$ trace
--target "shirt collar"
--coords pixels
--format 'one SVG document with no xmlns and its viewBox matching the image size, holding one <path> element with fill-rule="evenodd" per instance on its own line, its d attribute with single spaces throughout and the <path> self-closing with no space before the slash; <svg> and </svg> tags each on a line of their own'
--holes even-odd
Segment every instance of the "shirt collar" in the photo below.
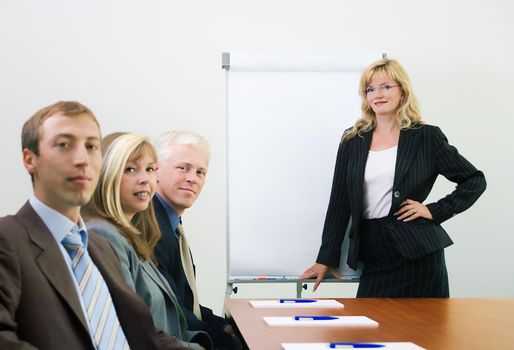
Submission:
<svg viewBox="0 0 514 350">
<path fill-rule="evenodd" d="M 85 247 L 87 247 L 87 234 L 86 227 L 81 217 L 79 215 L 79 223 L 78 225 L 62 214 L 46 205 L 33 195 L 29 199 L 30 204 L 45 224 L 57 242 L 60 243 L 64 239 L 65 235 L 75 228 L 77 230 L 82 230 L 86 233 L 81 236 Z"/>
<path fill-rule="evenodd" d="M 155 196 L 159 201 L 162 205 L 165 211 L 173 230 L 173 232 L 175 232 L 178 226 L 182 221 L 181 222 L 181 217 L 177 216 L 175 212 L 173 210 L 168 204 L 165 200 L 165 199 L 161 197 L 158 193 L 155 193 Z"/>
</svg>

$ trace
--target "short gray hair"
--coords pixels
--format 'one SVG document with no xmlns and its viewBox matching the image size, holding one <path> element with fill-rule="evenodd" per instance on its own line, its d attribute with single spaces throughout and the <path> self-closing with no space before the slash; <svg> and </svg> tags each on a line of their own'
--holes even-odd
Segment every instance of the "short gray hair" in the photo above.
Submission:
<svg viewBox="0 0 514 350">
<path fill-rule="evenodd" d="M 209 159 L 211 153 L 209 144 L 207 140 L 198 134 L 187 130 L 172 130 L 162 134 L 154 141 L 154 144 L 158 157 L 159 164 L 165 161 L 170 157 L 170 146 L 175 145 L 193 145 L 197 146 L 205 152 Z"/>
</svg>

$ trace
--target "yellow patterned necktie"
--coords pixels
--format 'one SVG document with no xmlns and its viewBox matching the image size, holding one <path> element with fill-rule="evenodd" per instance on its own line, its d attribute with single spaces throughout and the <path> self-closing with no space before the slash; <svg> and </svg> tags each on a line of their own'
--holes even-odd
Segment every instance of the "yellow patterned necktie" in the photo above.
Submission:
<svg viewBox="0 0 514 350">
<path fill-rule="evenodd" d="M 186 278 L 191 289 L 193 294 L 193 311 L 199 320 L 202 320 L 201 315 L 198 296 L 195 277 L 194 272 L 190 250 L 185 234 L 182 224 L 179 224 L 176 229 L 179 239 L 179 244 L 180 252 L 182 263 Z"/>
</svg>

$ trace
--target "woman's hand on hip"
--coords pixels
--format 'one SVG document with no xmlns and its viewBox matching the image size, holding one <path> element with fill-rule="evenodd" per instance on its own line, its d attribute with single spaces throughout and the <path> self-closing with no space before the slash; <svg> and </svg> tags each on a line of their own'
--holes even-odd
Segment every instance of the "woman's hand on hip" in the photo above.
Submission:
<svg viewBox="0 0 514 350">
<path fill-rule="evenodd" d="M 414 200 L 407 199 L 400 204 L 400 208 L 393 215 L 398 216 L 397 219 L 406 222 L 414 220 L 418 218 L 424 218 L 429 220 L 433 219 L 432 215 L 427 207 L 423 204 Z"/>
</svg>

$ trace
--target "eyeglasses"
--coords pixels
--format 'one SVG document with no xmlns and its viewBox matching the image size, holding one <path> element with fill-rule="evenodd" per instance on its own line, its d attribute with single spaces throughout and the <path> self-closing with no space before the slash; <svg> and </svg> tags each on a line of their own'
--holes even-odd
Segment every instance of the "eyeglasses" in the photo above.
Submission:
<svg viewBox="0 0 514 350">
<path fill-rule="evenodd" d="M 364 90 L 364 91 L 366 95 L 367 96 L 376 94 L 378 92 L 384 93 L 385 94 L 389 92 L 392 88 L 399 87 L 399 85 L 384 85 L 376 88 L 372 87 L 369 87 Z"/>
</svg>

